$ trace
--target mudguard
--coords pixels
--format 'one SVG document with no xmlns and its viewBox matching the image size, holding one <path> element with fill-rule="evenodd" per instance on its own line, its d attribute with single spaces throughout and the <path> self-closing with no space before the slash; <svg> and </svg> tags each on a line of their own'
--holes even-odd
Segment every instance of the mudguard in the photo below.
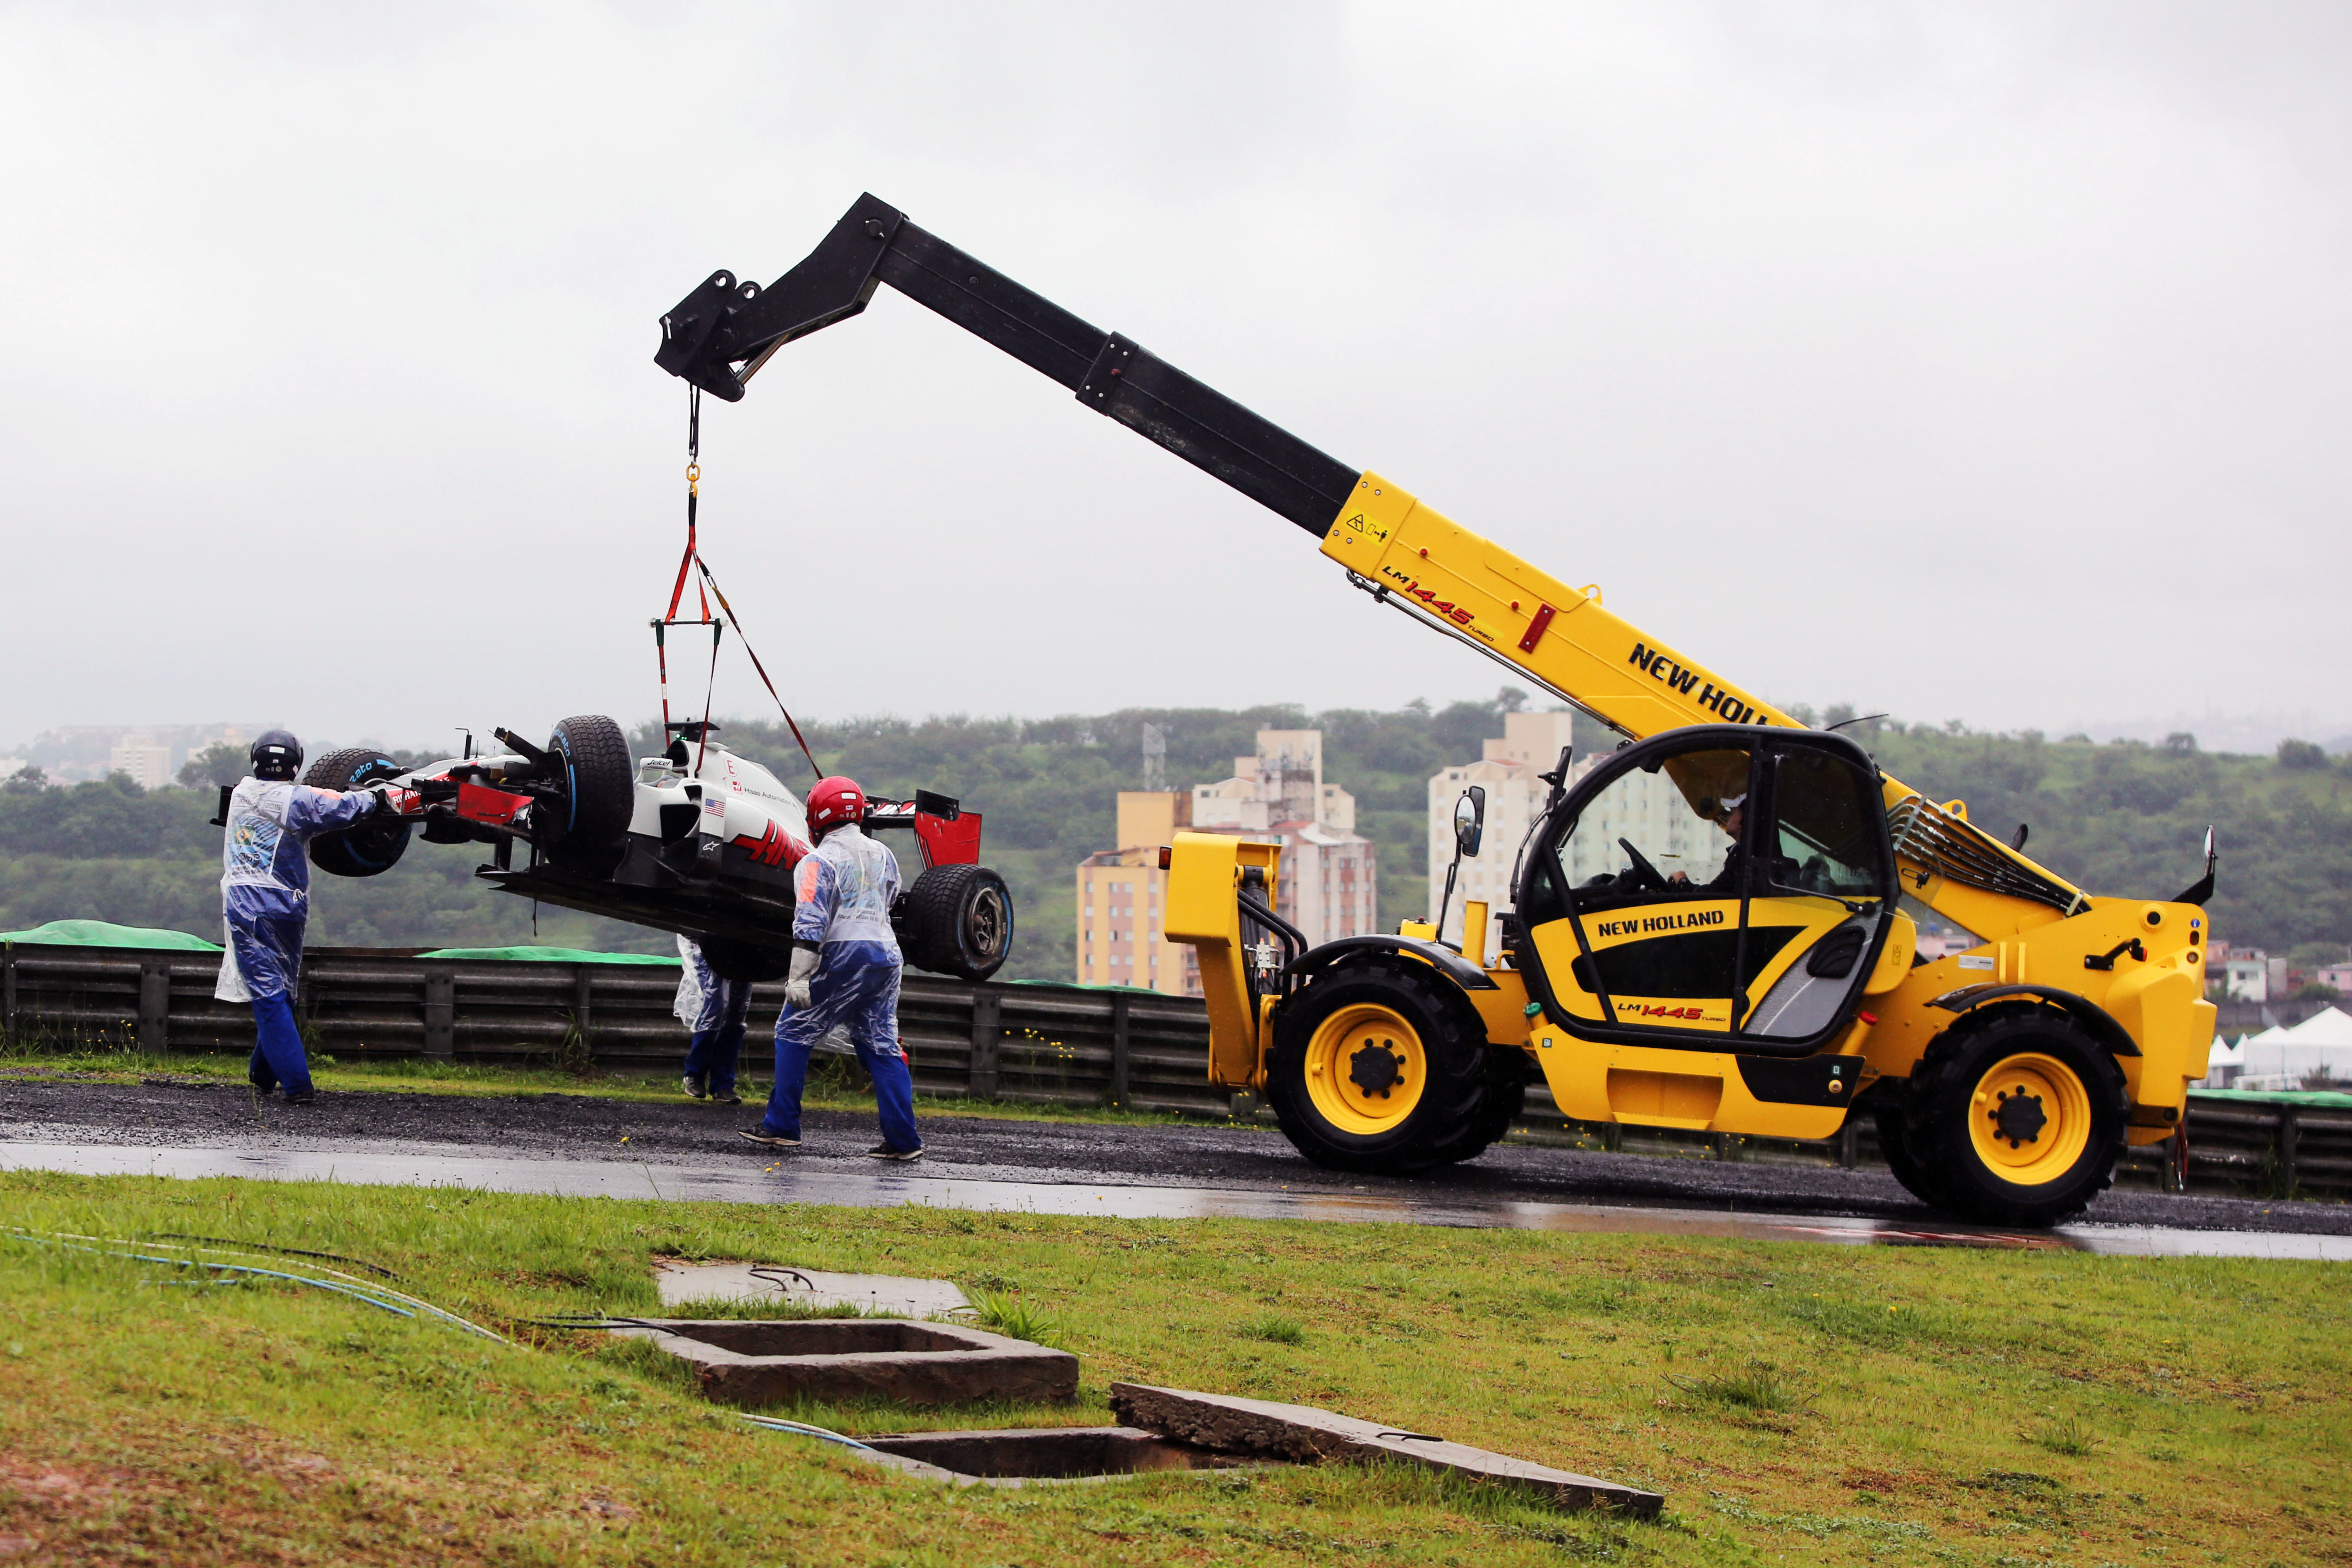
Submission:
<svg viewBox="0 0 2352 1568">
<path fill-rule="evenodd" d="M 1289 966 L 1288 974 L 1300 980 L 1308 978 L 1339 961 L 1358 953 L 1385 952 L 1405 953 L 1426 962 L 1444 973 L 1465 990 L 1496 990 L 1496 983 L 1476 965 L 1458 952 L 1433 941 L 1391 934 L 1365 934 L 1338 939 L 1309 951 Z"/>
<path fill-rule="evenodd" d="M 1991 1002 L 2021 996 L 2054 1005 L 2071 1014 L 2111 1053 L 2119 1057 L 2138 1057 L 2141 1051 L 2127 1031 L 2102 1008 L 2080 995 L 2053 987 L 2025 984 L 2002 984 L 1987 982 L 1960 986 L 1931 999 L 1927 1005 L 1962 1016 Z"/>
</svg>

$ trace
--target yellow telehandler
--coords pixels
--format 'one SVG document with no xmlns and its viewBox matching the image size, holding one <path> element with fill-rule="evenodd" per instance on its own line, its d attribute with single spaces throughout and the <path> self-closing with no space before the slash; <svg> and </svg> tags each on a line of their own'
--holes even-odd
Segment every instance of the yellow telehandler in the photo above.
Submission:
<svg viewBox="0 0 2352 1568">
<path fill-rule="evenodd" d="M 1565 1115 L 1582 1121 L 1818 1140 L 1868 1113 L 1894 1173 L 1927 1203 L 1984 1223 L 2042 1226 L 2074 1214 L 2110 1183 L 2123 1148 L 2174 1137 L 2189 1082 L 2205 1075 L 2216 1010 L 2201 995 L 2215 852 L 2208 832 L 2203 879 L 2171 900 L 2095 897 L 1971 824 L 1962 801 L 1934 802 L 1881 772 L 1848 737 L 1811 729 L 1606 609 L 1598 586 L 1570 586 L 1446 518 L 1385 477 L 1340 463 L 1118 335 L 1102 331 L 953 248 L 868 195 L 795 267 L 767 289 L 719 271 L 663 316 L 658 365 L 727 401 L 786 342 L 857 313 L 885 281 L 1072 389 L 1080 402 L 1155 440 L 1313 534 L 1352 584 L 1520 674 L 1626 737 L 1614 752 L 1543 773 L 1549 801 L 1519 850 L 1496 963 L 1486 963 L 1487 908 L 1467 903 L 1462 943 L 1441 942 L 1436 921 L 1310 947 L 1275 908 L 1280 847 L 1218 834 L 1178 833 L 1161 855 L 1170 877 L 1165 933 L 1195 947 L 1212 1026 L 1211 1079 L 1263 1093 L 1297 1149 L 1327 1167 L 1402 1175 L 1474 1157 L 1507 1131 L 1537 1071 Z M 1963 931 L 1974 944 L 1929 959 L 1916 946 L 1918 921 Z M 1476 853 L 1483 802 L 1466 795 L 1457 813 L 1458 849 Z"/>
</svg>

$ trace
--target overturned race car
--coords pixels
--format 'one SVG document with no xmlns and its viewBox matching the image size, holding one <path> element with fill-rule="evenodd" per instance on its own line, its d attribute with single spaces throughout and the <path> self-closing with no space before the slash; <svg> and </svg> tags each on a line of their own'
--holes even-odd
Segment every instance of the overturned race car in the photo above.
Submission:
<svg viewBox="0 0 2352 1568">
<path fill-rule="evenodd" d="M 791 962 L 794 866 L 810 851 L 803 803 L 769 770 L 714 739 L 717 724 L 674 722 L 666 752 L 632 761 L 625 731 L 609 716 L 567 717 L 541 748 L 502 728 L 493 733 L 506 751 L 408 767 L 373 748 L 342 749 L 316 758 L 303 773 L 304 784 L 339 791 L 388 786 L 398 811 L 312 840 L 309 851 L 319 869 L 344 878 L 379 875 L 398 862 L 414 836 L 434 843 L 490 845 L 493 859 L 476 873 L 507 893 L 692 937 L 721 977 L 758 981 L 783 978 Z M 1008 957 L 1015 922 L 1003 879 L 977 863 L 982 818 L 950 797 L 919 790 L 911 801 L 868 800 L 863 827 L 910 833 L 924 868 L 896 901 L 891 915 L 906 961 L 920 968 L 976 982 L 994 973 Z M 527 847 L 525 864 L 514 865 L 516 843 Z"/>
</svg>

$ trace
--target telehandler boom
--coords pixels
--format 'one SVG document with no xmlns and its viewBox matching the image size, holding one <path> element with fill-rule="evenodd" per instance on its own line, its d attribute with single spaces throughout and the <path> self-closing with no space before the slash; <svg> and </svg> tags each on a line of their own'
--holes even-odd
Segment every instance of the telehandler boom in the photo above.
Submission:
<svg viewBox="0 0 2352 1568">
<path fill-rule="evenodd" d="M 1497 963 L 1486 963 L 1487 909 L 1469 902 L 1458 949 L 1430 921 L 1315 947 L 1274 910 L 1280 846 L 1188 831 L 1165 848 L 1167 936 L 1195 947 L 1212 1024 L 1212 1080 L 1263 1092 L 1302 1153 L 1338 1169 L 1405 1174 L 1474 1157 L 1507 1131 L 1535 1071 L 1572 1120 L 1781 1138 L 1822 1139 L 1869 1114 L 1895 1174 L 1924 1201 L 1988 1224 L 2047 1225 L 2077 1212 L 2110 1182 L 2123 1148 L 2174 1137 L 2190 1081 L 2204 1075 L 2216 1010 L 2201 997 L 2214 857 L 2209 833 L 2204 879 L 2171 901 L 2094 897 L 1969 823 L 1964 802 L 1936 803 L 1879 771 L 1851 739 L 1806 728 L 1724 676 L 1609 612 L 1597 585 L 1570 586 L 1451 521 L 1385 477 L 1342 464 L 1123 338 L 1097 329 L 965 255 L 866 195 L 806 258 L 768 288 L 718 271 L 663 318 L 658 365 L 727 401 L 784 344 L 859 312 L 885 281 L 1070 388 L 1081 403 L 1145 435 L 1310 532 L 1357 588 L 1503 664 L 1623 733 L 1625 743 L 1576 769 L 1565 751 L 1549 773 L 1548 805 L 1519 850 Z M 1929 913 L 1977 939 L 1969 949 L 1929 960 L 1916 946 L 1916 919 Z M 1465 795 L 1457 847 L 1475 855 L 1483 815 Z"/>
</svg>

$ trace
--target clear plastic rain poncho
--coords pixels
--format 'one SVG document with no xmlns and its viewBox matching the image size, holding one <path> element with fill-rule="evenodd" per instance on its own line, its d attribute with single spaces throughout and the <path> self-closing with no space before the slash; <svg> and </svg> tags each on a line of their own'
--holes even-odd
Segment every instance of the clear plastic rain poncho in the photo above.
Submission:
<svg viewBox="0 0 2352 1568">
<path fill-rule="evenodd" d="M 222 886 L 226 939 L 215 997 L 223 1001 L 250 1002 L 255 995 L 292 995 L 298 977 L 309 892 L 308 842 L 316 836 L 352 825 L 373 810 L 375 796 L 371 793 L 323 791 L 297 784 L 247 777 L 236 787 L 226 810 Z"/>
</svg>

